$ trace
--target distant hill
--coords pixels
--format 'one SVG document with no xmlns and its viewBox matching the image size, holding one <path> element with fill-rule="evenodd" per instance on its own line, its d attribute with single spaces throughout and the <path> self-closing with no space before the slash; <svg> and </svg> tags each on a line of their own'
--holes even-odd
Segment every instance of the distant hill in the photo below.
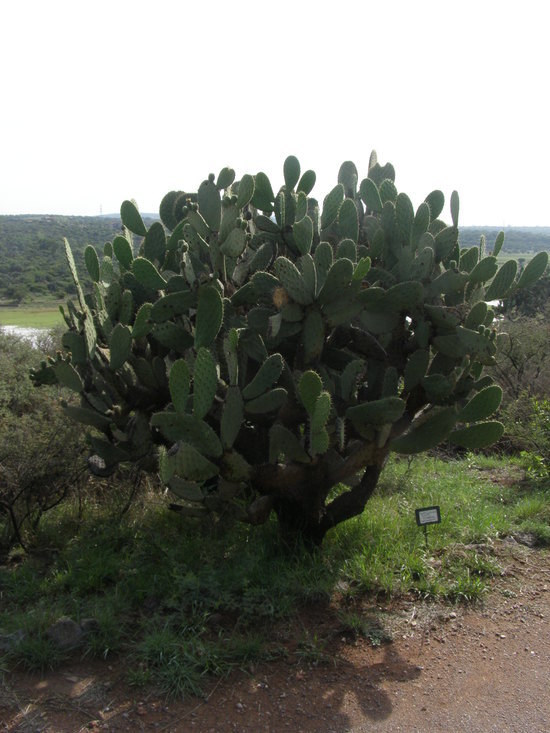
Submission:
<svg viewBox="0 0 550 733">
<path fill-rule="evenodd" d="M 101 216 L 89 217 L 46 215 L 20 215 L 16 216 L 0 216 L 0 301 L 12 301 L 21 302 L 47 298 L 64 299 L 75 290 L 66 262 L 63 245 L 64 236 L 70 242 L 81 278 L 86 281 L 86 271 L 83 259 L 83 252 L 86 245 L 91 244 L 102 249 L 105 242 L 110 241 L 123 230 L 119 215 L 109 217 Z"/>
<path fill-rule="evenodd" d="M 105 241 L 111 241 L 122 229 L 120 218 L 117 214 L 89 217 L 46 215 L 21 215 L 17 216 L 0 216 L 0 301 L 24 302 L 47 298 L 64 299 L 75 292 L 65 259 L 62 243 L 64 236 L 68 239 L 73 249 L 77 266 L 83 282 L 86 282 L 86 271 L 83 260 L 83 250 L 88 243 L 102 249 Z M 504 252 L 518 254 L 550 249 L 550 227 L 505 228 Z M 490 251 L 500 228 L 487 226 L 483 227 L 465 227 L 460 229 L 460 243 L 462 247 L 477 245 L 483 232 L 487 238 L 487 250 Z M 159 217 L 144 215 L 144 219 L 147 223 Z"/>
</svg>

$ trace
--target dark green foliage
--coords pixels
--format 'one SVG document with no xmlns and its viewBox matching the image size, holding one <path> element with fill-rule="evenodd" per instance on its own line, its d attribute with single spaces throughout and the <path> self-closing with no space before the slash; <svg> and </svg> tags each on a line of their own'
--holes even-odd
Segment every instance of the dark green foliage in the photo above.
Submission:
<svg viewBox="0 0 550 733">
<path fill-rule="evenodd" d="M 94 439 L 93 469 L 105 474 L 127 460 L 147 470 L 159 469 L 164 482 L 183 500 L 182 509 L 196 515 L 205 512 L 259 524 L 275 511 L 288 540 L 300 534 L 318 543 L 329 529 L 363 510 L 391 450 L 412 454 L 434 447 L 447 437 L 469 448 L 481 447 L 498 438 L 503 426 L 487 419 L 498 407 L 501 392 L 481 376 L 484 367 L 494 365 L 497 346 L 492 313 L 483 304 L 494 275 L 499 296 L 531 283 L 542 274 L 548 258 L 543 252 L 516 278 L 512 266 L 499 275 L 497 260 L 481 245 L 475 255 L 459 248 L 458 195 L 452 192 L 450 227 L 441 218 L 445 202 L 443 192 L 433 191 L 415 212 L 411 199 L 396 190 L 394 166 L 373 162 L 366 178 L 360 182 L 354 164 L 348 161 L 341 166 L 337 184 L 326 196 L 321 210 L 300 184 L 300 163 L 292 156 L 283 165 L 285 184 L 276 193 L 264 172 L 235 182 L 227 170 L 202 182 L 196 195 L 173 192 L 163 199 L 160 218 L 172 234 L 165 236 L 157 222 L 147 230 L 132 202 L 122 204 L 125 226 L 146 238 L 138 256 L 130 262 L 124 247 L 102 257 L 93 296 L 85 299 L 75 276 L 79 304 L 70 308 L 69 330 L 85 338 L 85 360 L 60 356 L 32 374 L 37 383 L 58 381 L 81 395 L 81 408 L 98 413 L 90 425 L 104 433 L 104 440 Z M 89 251 L 87 257 L 94 278 L 98 268 Z M 334 494 L 333 487 L 342 483 L 350 487 Z"/>
<path fill-rule="evenodd" d="M 25 546 L 32 541 L 32 536 L 43 514 L 61 502 L 77 485 L 85 470 L 85 444 L 83 426 L 67 421 L 59 397 L 70 399 L 70 394 L 56 386 L 49 386 L 40 391 L 34 389 L 28 377 L 29 368 L 38 365 L 43 353 L 17 338 L 0 332 L 0 559 L 4 557 L 14 543 Z M 94 421 L 100 417 L 97 412 L 89 410 Z"/>
</svg>

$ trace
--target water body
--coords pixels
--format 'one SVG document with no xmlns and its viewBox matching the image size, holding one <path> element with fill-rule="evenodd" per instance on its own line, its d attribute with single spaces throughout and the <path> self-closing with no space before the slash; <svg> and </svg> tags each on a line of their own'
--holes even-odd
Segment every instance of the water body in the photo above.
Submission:
<svg viewBox="0 0 550 733">
<path fill-rule="evenodd" d="M 41 328 L 23 327 L 21 326 L 5 325 L 0 327 L 3 332 L 8 333 L 29 341 L 35 346 L 38 344 L 39 340 L 45 336 L 49 331 L 51 329 Z"/>
</svg>

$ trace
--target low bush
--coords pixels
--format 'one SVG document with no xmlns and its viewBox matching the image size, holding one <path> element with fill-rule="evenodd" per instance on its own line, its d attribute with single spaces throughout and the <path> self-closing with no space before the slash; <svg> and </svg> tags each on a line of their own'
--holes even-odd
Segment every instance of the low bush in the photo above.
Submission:
<svg viewBox="0 0 550 733">
<path fill-rule="evenodd" d="M 85 466 L 83 455 L 85 444 L 83 429 L 67 424 L 60 406 L 60 398 L 66 395 L 66 390 L 50 386 L 42 390 L 34 389 L 28 375 L 29 369 L 37 364 L 45 352 L 55 349 L 54 337 L 43 338 L 38 348 L 15 336 L 0 332 L 0 467 L 0 557 L 6 555 L 16 542 L 26 547 L 44 512 L 59 504 L 78 483 Z"/>
</svg>

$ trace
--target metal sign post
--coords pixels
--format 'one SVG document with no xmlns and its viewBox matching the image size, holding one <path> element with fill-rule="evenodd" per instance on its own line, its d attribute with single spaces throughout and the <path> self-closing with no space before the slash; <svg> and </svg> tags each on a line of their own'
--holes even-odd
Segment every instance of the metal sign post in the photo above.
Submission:
<svg viewBox="0 0 550 733">
<path fill-rule="evenodd" d="M 428 549 L 428 536 L 427 527 L 431 524 L 436 524 L 441 522 L 440 506 L 432 506 L 430 507 L 420 508 L 415 510 L 416 521 L 417 525 L 423 527 L 426 547 Z"/>
</svg>

